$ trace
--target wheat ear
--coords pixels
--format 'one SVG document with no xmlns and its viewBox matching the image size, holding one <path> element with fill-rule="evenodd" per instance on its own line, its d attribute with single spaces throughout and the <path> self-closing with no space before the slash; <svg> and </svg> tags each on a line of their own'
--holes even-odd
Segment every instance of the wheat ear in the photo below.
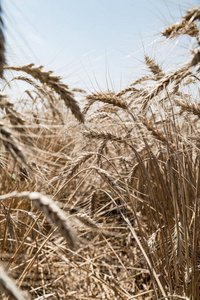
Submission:
<svg viewBox="0 0 200 300">
<path fill-rule="evenodd" d="M 11 197 L 14 198 L 20 198 L 22 197 L 30 201 L 32 201 L 35 206 L 46 215 L 46 217 L 58 227 L 62 235 L 68 242 L 69 247 L 72 248 L 76 248 L 77 243 L 78 239 L 76 234 L 69 223 L 68 219 L 69 215 L 58 207 L 54 201 L 50 198 L 40 193 L 36 192 L 24 192 L 20 193 L 14 192 L 12 193 L 0 196 L 0 200 L 6 199 Z"/>
<path fill-rule="evenodd" d="M 0 141 L 1 139 L 5 147 L 10 153 L 15 160 L 18 161 L 27 166 L 27 161 L 26 157 L 23 152 L 23 151 L 19 145 L 18 141 L 15 139 L 11 131 L 5 127 L 5 126 L 1 121 L 0 124 Z"/>
<path fill-rule="evenodd" d="M 145 60 L 146 64 L 150 70 L 154 75 L 157 75 L 161 77 L 165 75 L 164 74 L 162 70 L 158 64 L 151 58 L 150 57 L 145 55 Z"/>
<path fill-rule="evenodd" d="M 99 101 L 105 103 L 112 104 L 110 105 L 121 107 L 119 108 L 127 109 L 127 105 L 125 101 L 121 100 L 118 95 L 115 94 L 110 92 L 106 92 L 108 93 L 100 93 L 89 95 L 85 98 L 88 100 L 89 100 L 90 105 L 97 101 Z"/>
<path fill-rule="evenodd" d="M 24 72 L 30 75 L 34 78 L 38 80 L 43 84 L 47 84 L 50 88 L 56 92 L 64 102 L 66 106 L 70 109 L 72 113 L 79 121 L 83 123 L 84 121 L 84 117 L 77 102 L 73 97 L 73 94 L 69 89 L 67 85 L 62 83 L 60 77 L 52 75 L 52 71 L 44 71 L 42 66 L 37 67 L 33 64 L 28 64 L 30 65 L 20 66 L 6 66 L 6 68 L 5 69 Z"/>
</svg>

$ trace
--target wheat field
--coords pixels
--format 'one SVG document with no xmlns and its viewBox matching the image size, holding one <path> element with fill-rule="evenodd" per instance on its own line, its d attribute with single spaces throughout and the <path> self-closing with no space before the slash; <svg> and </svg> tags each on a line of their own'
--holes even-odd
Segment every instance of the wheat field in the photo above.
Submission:
<svg viewBox="0 0 200 300">
<path fill-rule="evenodd" d="M 117 93 L 110 90 L 90 93 L 77 88 L 73 89 L 63 83 L 62 78 L 49 71 L 45 67 L 32 64 L 20 66 L 11 66 L 6 63 L 3 17 L 1 10 L 0 27 L 0 72 L 1 80 L 0 103 L 1 114 L 0 129 L 0 254 L 1 261 L 0 272 L 0 291 L 1 299 L 32 299 L 36 300 L 49 299 L 134 299 L 141 300 L 183 299 L 200 300 L 200 294 L 200 151 L 200 131 L 199 76 L 200 49 L 199 32 L 200 6 L 186 12 L 182 19 L 160 33 L 169 43 L 174 43 L 176 39 L 185 34 L 193 41 L 193 47 L 182 65 L 171 71 L 165 71 L 157 62 L 156 58 L 145 55 L 144 59 L 148 74 L 138 79 L 126 88 Z M 12 89 L 13 83 L 24 82 L 27 87 L 20 101 L 14 101 L 5 94 L 5 87 Z"/>
</svg>

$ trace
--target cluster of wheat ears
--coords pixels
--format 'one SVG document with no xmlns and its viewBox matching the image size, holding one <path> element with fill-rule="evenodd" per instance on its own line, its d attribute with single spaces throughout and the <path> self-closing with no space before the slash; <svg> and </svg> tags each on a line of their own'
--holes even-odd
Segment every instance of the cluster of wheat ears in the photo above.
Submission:
<svg viewBox="0 0 200 300">
<path fill-rule="evenodd" d="M 71 90 L 60 78 L 41 66 L 37 67 L 33 64 L 22 66 L 8 66 L 5 61 L 4 30 L 2 18 L 0 18 L 0 71 L 1 81 L 0 104 L 0 192 L 0 294 L 1 299 L 126 299 L 183 299 L 200 300 L 200 294 L 200 145 L 200 119 L 199 86 L 200 58 L 199 35 L 200 7 L 188 11 L 181 21 L 162 32 L 163 38 L 170 40 L 186 35 L 194 41 L 194 48 L 185 63 L 174 71 L 166 72 L 149 56 L 145 56 L 145 62 L 150 74 L 137 80 L 119 93 L 108 91 L 90 94 L 78 89 Z M 12 89 L 12 82 L 23 81 L 27 89 L 19 101 L 9 98 L 5 93 L 5 87 Z M 75 100 L 79 92 L 82 103 Z"/>
</svg>

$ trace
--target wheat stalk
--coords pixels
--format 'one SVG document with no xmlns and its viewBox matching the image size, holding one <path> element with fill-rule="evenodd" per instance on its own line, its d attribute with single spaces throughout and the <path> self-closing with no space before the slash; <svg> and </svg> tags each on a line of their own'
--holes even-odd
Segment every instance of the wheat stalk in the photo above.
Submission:
<svg viewBox="0 0 200 300">
<path fill-rule="evenodd" d="M 2 6 L 0 2 L 0 77 L 4 76 L 3 75 L 3 68 L 5 64 L 5 39 L 3 29 L 4 29 L 4 25 L 2 17 Z"/>
<path fill-rule="evenodd" d="M 17 300 L 28 300 L 29 298 L 24 292 L 17 287 L 14 281 L 14 280 L 11 279 L 4 270 L 4 269 L 1 265 L 0 267 L 0 291 L 6 293 L 7 295 L 12 297 Z"/>
</svg>

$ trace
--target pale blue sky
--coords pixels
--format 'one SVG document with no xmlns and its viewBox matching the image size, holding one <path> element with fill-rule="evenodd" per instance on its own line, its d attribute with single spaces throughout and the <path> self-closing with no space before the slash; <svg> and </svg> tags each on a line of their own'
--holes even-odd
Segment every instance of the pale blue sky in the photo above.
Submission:
<svg viewBox="0 0 200 300">
<path fill-rule="evenodd" d="M 137 77 L 138 72 L 145 72 L 141 68 L 145 50 L 148 55 L 156 57 L 157 49 L 162 47 L 164 38 L 160 39 L 158 33 L 171 23 L 178 21 L 185 10 L 200 4 L 200 0 L 176 0 L 62 0 L 3 0 L 2 4 L 5 12 L 4 19 L 6 27 L 7 49 L 7 58 L 9 63 L 16 64 L 25 64 L 33 62 L 44 65 L 46 69 L 53 70 L 59 75 L 63 76 L 65 81 L 74 87 L 93 89 L 112 87 L 117 90 L 128 85 Z M 157 46 L 151 43 L 157 39 Z"/>
</svg>

